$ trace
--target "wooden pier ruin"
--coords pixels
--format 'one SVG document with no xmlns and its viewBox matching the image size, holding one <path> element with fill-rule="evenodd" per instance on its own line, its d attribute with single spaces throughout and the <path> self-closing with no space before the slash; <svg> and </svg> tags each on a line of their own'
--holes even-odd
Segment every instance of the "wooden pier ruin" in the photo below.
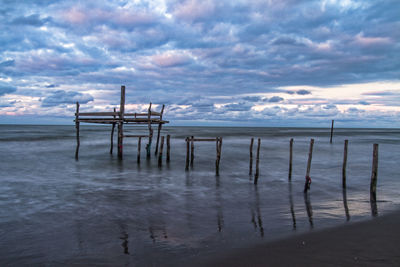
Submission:
<svg viewBox="0 0 400 267">
<path fill-rule="evenodd" d="M 149 104 L 149 107 L 146 113 L 130 113 L 132 112 L 125 113 L 125 86 L 121 86 L 121 95 L 119 112 L 114 108 L 113 112 L 80 112 L 79 110 L 80 106 L 78 101 L 76 105 L 75 121 L 77 146 L 76 149 L 75 158 L 79 159 L 80 137 L 80 123 L 110 124 L 112 125 L 111 136 L 111 143 L 110 152 L 112 155 L 113 149 L 113 139 L 115 126 L 117 126 L 118 132 L 118 158 L 123 159 L 123 142 L 124 138 L 138 138 L 138 152 L 140 153 L 141 139 L 144 138 L 148 138 L 148 142 L 146 146 L 147 153 L 147 157 L 150 157 L 153 134 L 153 125 L 157 125 L 158 127 L 155 153 L 157 156 L 161 130 L 163 124 L 169 123 L 169 121 L 163 120 L 163 115 L 165 106 L 163 104 L 160 112 L 151 111 L 152 103 Z M 124 124 L 131 125 L 148 125 L 148 135 L 124 135 Z M 140 161 L 140 154 L 138 156 L 138 161 Z"/>
</svg>

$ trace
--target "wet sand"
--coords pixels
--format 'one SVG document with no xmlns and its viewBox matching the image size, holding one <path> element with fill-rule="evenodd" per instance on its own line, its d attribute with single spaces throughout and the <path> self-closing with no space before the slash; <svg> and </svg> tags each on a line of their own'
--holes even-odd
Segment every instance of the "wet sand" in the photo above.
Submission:
<svg viewBox="0 0 400 267">
<path fill-rule="evenodd" d="M 349 224 L 335 228 L 318 231 L 294 236 L 290 238 L 269 243 L 249 248 L 234 251 L 224 255 L 219 255 L 213 258 L 200 263 L 201 266 L 400 266 L 400 211 L 380 217 L 377 217 L 367 221 Z"/>
</svg>

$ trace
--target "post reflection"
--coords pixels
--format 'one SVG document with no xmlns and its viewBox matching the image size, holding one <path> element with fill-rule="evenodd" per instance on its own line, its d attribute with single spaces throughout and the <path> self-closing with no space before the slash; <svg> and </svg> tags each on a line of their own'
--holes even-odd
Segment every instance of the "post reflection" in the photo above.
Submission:
<svg viewBox="0 0 400 267">
<path fill-rule="evenodd" d="M 129 255 L 129 235 L 126 229 L 126 225 L 123 223 L 122 222 L 118 222 L 118 225 L 120 229 L 120 235 L 119 239 L 123 240 L 122 241 L 121 245 L 123 249 L 123 253 L 127 255 Z"/>
<path fill-rule="evenodd" d="M 347 193 L 346 188 L 343 188 L 342 192 L 343 198 L 343 202 L 346 218 L 347 221 L 350 221 L 350 215 L 348 206 L 347 201 Z"/>
<path fill-rule="evenodd" d="M 292 191 L 292 185 L 290 181 L 289 184 L 289 196 L 290 210 L 292 218 L 293 226 L 293 230 L 296 230 L 296 218 L 294 208 L 293 198 Z"/>
<path fill-rule="evenodd" d="M 311 205 L 309 193 L 306 192 L 302 195 L 304 195 L 304 199 L 307 213 L 311 229 L 312 227 L 313 229 L 314 224 L 313 226 L 313 216 L 312 207 Z"/>
<path fill-rule="evenodd" d="M 216 187 L 215 191 L 217 210 L 217 223 L 218 231 L 221 232 L 224 226 L 224 221 L 222 208 L 221 199 L 220 184 L 220 180 L 219 176 L 216 176 Z"/>
<path fill-rule="evenodd" d="M 255 190 L 254 194 L 255 196 L 255 200 L 254 207 L 251 208 L 251 217 L 252 215 L 251 221 L 255 229 L 258 229 L 261 237 L 264 237 L 264 230 L 263 225 L 261 212 L 260 207 L 260 200 L 259 196 L 258 187 L 256 186 L 254 186 L 254 190 Z"/>
<path fill-rule="evenodd" d="M 376 194 L 371 193 L 370 201 L 371 209 L 371 214 L 373 217 L 377 217 L 378 215 L 378 210 L 376 198 Z"/>
</svg>

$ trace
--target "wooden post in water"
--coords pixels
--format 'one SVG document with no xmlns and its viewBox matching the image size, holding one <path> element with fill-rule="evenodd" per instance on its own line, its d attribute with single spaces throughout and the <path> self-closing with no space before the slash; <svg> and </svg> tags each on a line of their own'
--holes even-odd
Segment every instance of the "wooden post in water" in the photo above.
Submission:
<svg viewBox="0 0 400 267">
<path fill-rule="evenodd" d="M 160 122 L 158 126 L 157 140 L 156 143 L 155 155 L 157 155 L 158 151 L 159 144 L 160 134 L 162 126 L 162 123 Z M 163 105 L 161 111 L 160 120 L 161 122 L 162 121 L 162 117 L 165 106 L 166 105 Z"/>
<path fill-rule="evenodd" d="M 194 159 L 194 136 L 191 136 L 191 155 L 190 162 L 190 166 L 193 167 Z"/>
<path fill-rule="evenodd" d="M 344 143 L 344 154 L 343 159 L 342 176 L 342 186 L 345 190 L 346 186 L 346 176 L 347 160 L 348 144 L 348 140 L 345 140 Z"/>
<path fill-rule="evenodd" d="M 167 154 L 166 161 L 167 163 L 170 162 L 170 135 L 167 135 Z"/>
<path fill-rule="evenodd" d="M 161 141 L 159 154 L 158 161 L 158 166 L 161 167 L 162 165 L 162 158 L 164 143 L 164 136 L 161 136 Z"/>
<path fill-rule="evenodd" d="M 288 177 L 289 181 L 291 181 L 292 173 L 292 168 L 293 152 L 293 143 L 294 141 L 292 137 L 290 140 L 290 148 L 289 163 L 289 172 Z"/>
<path fill-rule="evenodd" d="M 120 109 L 119 114 L 120 120 L 118 124 L 118 158 L 121 159 L 122 159 L 123 155 L 123 125 L 125 106 L 125 86 L 121 86 L 121 94 Z"/>
<path fill-rule="evenodd" d="M 377 181 L 378 163 L 378 144 L 373 144 L 373 155 L 372 170 L 370 188 L 370 193 L 371 201 L 376 201 L 376 191 Z"/>
<path fill-rule="evenodd" d="M 333 132 L 334 124 L 334 120 L 332 120 L 331 128 L 330 137 L 330 142 L 332 145 Z"/>
<path fill-rule="evenodd" d="M 314 139 L 311 139 L 310 142 L 310 144 L 308 158 L 306 174 L 306 179 L 305 183 L 304 192 L 305 194 L 309 189 L 310 191 L 310 186 L 311 182 L 310 173 L 312 157 L 314 141 Z"/>
<path fill-rule="evenodd" d="M 257 151 L 256 158 L 256 170 L 254 182 L 255 186 L 258 182 L 259 172 L 259 162 L 260 150 L 261 140 L 259 137 L 258 139 Z"/>
<path fill-rule="evenodd" d="M 113 139 L 115 126 L 115 122 L 113 122 L 112 125 L 111 138 L 110 153 L 111 155 L 113 152 Z M 114 107 L 114 114 L 116 111 L 116 110 Z M 114 116 L 113 115 L 114 119 L 116 118 L 115 114 Z"/>
<path fill-rule="evenodd" d="M 217 137 L 216 140 L 216 175 L 219 176 L 219 171 L 220 161 L 222 149 L 222 137 Z"/>
<path fill-rule="evenodd" d="M 254 138 L 251 138 L 250 147 L 250 155 L 249 170 L 249 175 L 252 175 L 252 171 L 253 157 L 253 150 Z"/>
<path fill-rule="evenodd" d="M 80 139 L 79 130 L 80 123 L 79 122 L 79 102 L 76 102 L 76 110 L 75 119 L 76 133 L 77 147 L 76 145 L 75 159 L 78 160 L 79 156 Z"/>
<path fill-rule="evenodd" d="M 188 137 L 185 139 L 186 143 L 186 150 L 187 148 L 186 155 L 186 163 L 185 170 L 188 171 L 189 169 L 189 149 L 190 151 L 189 137 Z"/>
<path fill-rule="evenodd" d="M 148 110 L 148 123 L 149 135 L 148 144 L 146 145 L 147 157 L 149 159 L 151 155 L 151 146 L 152 142 L 153 130 L 151 126 L 151 109 L 152 103 L 150 102 Z"/>
<path fill-rule="evenodd" d="M 140 156 L 141 152 L 141 138 L 143 137 L 139 137 L 138 140 L 138 150 L 137 159 L 137 163 L 140 163 L 140 158 L 141 154 Z"/>
</svg>

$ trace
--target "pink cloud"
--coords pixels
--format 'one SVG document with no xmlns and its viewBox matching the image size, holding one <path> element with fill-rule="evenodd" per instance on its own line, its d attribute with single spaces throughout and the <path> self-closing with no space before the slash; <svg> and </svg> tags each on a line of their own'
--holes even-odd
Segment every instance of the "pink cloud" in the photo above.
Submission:
<svg viewBox="0 0 400 267">
<path fill-rule="evenodd" d="M 177 18 L 188 21 L 192 22 L 198 19 L 205 18 L 210 16 L 214 13 L 215 9 L 215 5 L 213 1 L 207 0 L 188 0 L 183 3 L 177 6 L 174 11 L 173 13 Z"/>
<path fill-rule="evenodd" d="M 360 33 L 355 37 L 354 41 L 358 44 L 364 46 L 384 45 L 385 45 L 393 43 L 392 42 L 392 40 L 390 38 L 386 37 L 366 37 L 362 34 L 364 33 Z"/>
<path fill-rule="evenodd" d="M 157 65 L 161 67 L 173 67 L 180 66 L 188 64 L 191 60 L 190 56 L 180 54 L 170 53 L 165 53 L 167 54 L 156 55 L 152 56 L 152 61 Z"/>
</svg>

